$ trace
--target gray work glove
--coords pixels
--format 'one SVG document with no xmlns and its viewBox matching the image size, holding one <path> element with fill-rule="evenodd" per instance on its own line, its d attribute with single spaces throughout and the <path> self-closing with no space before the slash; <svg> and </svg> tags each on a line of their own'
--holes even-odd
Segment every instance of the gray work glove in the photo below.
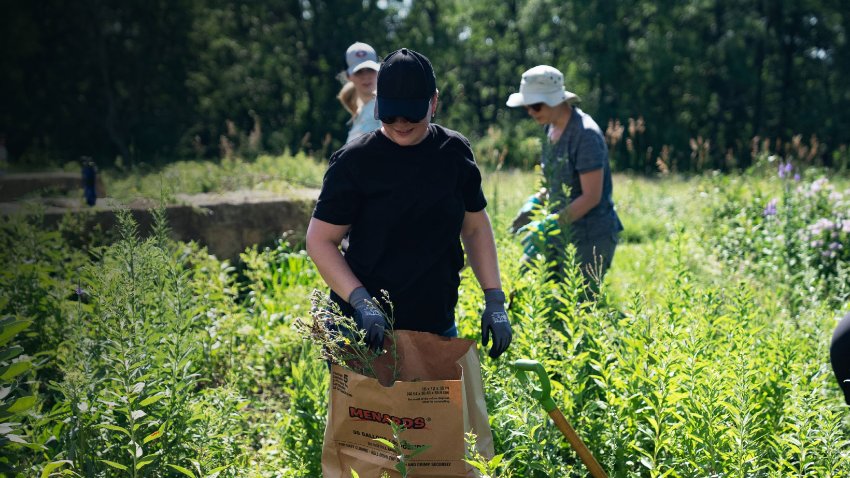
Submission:
<svg viewBox="0 0 850 478">
<path fill-rule="evenodd" d="M 485 291 L 485 308 L 482 314 L 481 323 L 482 346 L 486 347 L 489 342 L 491 331 L 493 338 L 493 344 L 489 351 L 489 356 L 494 359 L 498 358 L 508 347 L 512 340 L 512 332 L 511 327 L 505 307 L 505 293 L 500 289 L 490 289 Z"/>
<path fill-rule="evenodd" d="M 364 287 L 360 286 L 353 290 L 349 297 L 349 302 L 354 309 L 354 319 L 358 326 L 365 331 L 365 342 L 368 347 L 376 351 L 380 351 L 383 347 L 384 331 L 387 325 L 384 317 L 382 313 L 375 303 L 368 291 Z"/>
</svg>

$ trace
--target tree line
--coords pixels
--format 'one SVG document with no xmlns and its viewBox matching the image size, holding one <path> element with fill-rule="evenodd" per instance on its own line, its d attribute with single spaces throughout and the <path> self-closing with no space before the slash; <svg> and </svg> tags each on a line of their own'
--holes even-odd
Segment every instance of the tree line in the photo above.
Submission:
<svg viewBox="0 0 850 478">
<path fill-rule="evenodd" d="M 623 0 L 505 0 L 281 0 L 273 2 L 239 2 L 231 0 L 126 0 L 122 2 L 41 0 L 36 2 L 4 2 L 2 104 L 0 126 L 13 161 L 37 163 L 71 160 L 87 154 L 101 165 L 159 163 L 175 160 L 304 150 L 326 156 L 345 140 L 347 114 L 335 99 L 346 47 L 355 41 L 371 43 L 382 56 L 403 45 L 426 54 L 435 66 L 441 102 L 437 121 L 493 148 L 496 162 L 509 165 L 530 165 L 535 159 L 527 141 L 540 133 L 523 112 L 505 107 L 506 96 L 517 90 L 522 71 L 544 62 L 565 73 L 568 89 L 582 96 L 582 108 L 591 113 L 609 137 L 616 169 L 649 172 L 658 167 L 687 171 L 748 166 L 753 149 L 803 143 L 809 145 L 810 160 L 828 165 L 846 159 L 850 133 L 850 44 L 850 11 L 842 0 Z"/>
</svg>

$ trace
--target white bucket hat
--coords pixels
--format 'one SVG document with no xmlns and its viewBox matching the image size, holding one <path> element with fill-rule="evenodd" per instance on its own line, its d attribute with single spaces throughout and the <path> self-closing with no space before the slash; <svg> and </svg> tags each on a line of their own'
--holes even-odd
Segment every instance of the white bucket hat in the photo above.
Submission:
<svg viewBox="0 0 850 478">
<path fill-rule="evenodd" d="M 555 106 L 566 101 L 572 104 L 579 102 L 580 98 L 575 94 L 564 89 L 564 81 L 563 74 L 556 68 L 546 65 L 538 65 L 523 73 L 519 93 L 512 93 L 505 104 L 510 107 L 515 107 L 540 103 L 545 103 L 550 106 Z"/>
</svg>

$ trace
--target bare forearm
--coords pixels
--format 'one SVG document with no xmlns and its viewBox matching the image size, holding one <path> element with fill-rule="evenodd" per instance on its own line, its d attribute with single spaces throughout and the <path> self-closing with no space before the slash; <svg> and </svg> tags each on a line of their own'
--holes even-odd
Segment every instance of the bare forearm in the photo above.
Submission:
<svg viewBox="0 0 850 478">
<path fill-rule="evenodd" d="M 308 253 L 313 260 L 321 276 L 334 292 L 346 300 L 354 289 L 362 284 L 353 273 L 344 258 L 337 246 L 330 241 L 314 241 L 308 248 Z"/>
<path fill-rule="evenodd" d="M 578 197 L 574 200 L 560 213 L 562 223 L 564 218 L 570 223 L 574 222 L 581 218 L 600 202 L 599 198 L 592 198 L 583 194 Z"/>
<path fill-rule="evenodd" d="M 497 254 L 492 228 L 489 223 L 489 219 L 486 214 L 482 217 L 484 222 L 477 227 L 465 228 L 462 234 L 462 238 L 470 265 L 483 290 L 501 288 Z"/>
<path fill-rule="evenodd" d="M 585 172 L 580 174 L 581 194 L 568 205 L 565 209 L 560 212 L 560 221 L 562 224 L 575 222 L 583 217 L 593 208 L 600 203 L 602 198 L 604 177 L 604 172 L 602 168 Z"/>
<path fill-rule="evenodd" d="M 347 225 L 336 225 L 313 218 L 309 223 L 306 236 L 307 252 L 316 265 L 321 276 L 334 292 L 347 301 L 353 289 L 362 285 L 348 265 L 339 249 L 339 245 L 349 229 Z"/>
</svg>

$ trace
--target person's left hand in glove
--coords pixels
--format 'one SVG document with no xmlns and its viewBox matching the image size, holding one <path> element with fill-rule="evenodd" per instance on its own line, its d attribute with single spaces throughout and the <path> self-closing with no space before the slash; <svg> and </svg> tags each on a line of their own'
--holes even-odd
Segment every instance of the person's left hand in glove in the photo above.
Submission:
<svg viewBox="0 0 850 478">
<path fill-rule="evenodd" d="M 528 198 L 519 211 L 517 215 L 512 222 L 509 232 L 516 234 L 525 226 L 530 223 L 535 212 L 543 206 L 543 201 L 541 197 L 541 193 L 536 193 Z"/>
<path fill-rule="evenodd" d="M 493 343 L 489 351 L 489 356 L 494 359 L 498 358 L 509 346 L 512 340 L 512 332 L 511 327 L 505 307 L 505 293 L 500 289 L 488 289 L 484 291 L 485 301 L 485 307 L 482 314 L 481 323 L 482 346 L 487 347 L 492 333 Z"/>
</svg>

